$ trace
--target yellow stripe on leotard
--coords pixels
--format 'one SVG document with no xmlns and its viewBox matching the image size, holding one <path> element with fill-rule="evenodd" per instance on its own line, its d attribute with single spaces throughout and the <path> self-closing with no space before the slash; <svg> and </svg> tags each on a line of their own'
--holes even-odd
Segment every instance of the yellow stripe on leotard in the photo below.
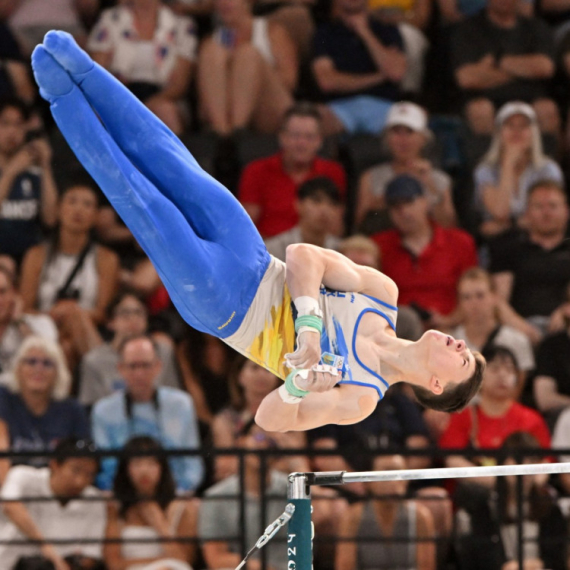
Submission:
<svg viewBox="0 0 570 570">
<path fill-rule="evenodd" d="M 263 329 L 246 351 L 251 359 L 284 380 L 290 371 L 284 364 L 285 354 L 294 352 L 295 336 L 294 322 L 291 307 L 291 297 L 288 289 L 285 285 L 283 299 L 280 305 L 272 307 Z"/>
</svg>

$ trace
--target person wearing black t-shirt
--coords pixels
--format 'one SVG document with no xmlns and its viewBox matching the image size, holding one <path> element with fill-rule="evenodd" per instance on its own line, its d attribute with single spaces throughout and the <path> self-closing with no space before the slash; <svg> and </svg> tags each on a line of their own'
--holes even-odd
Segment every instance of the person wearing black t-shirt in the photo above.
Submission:
<svg viewBox="0 0 570 570">
<path fill-rule="evenodd" d="M 553 36 L 547 25 L 537 18 L 526 18 L 518 15 L 518 0 L 488 0 L 485 9 L 460 23 L 452 35 L 450 49 L 452 66 L 456 82 L 462 94 L 468 122 L 473 131 L 484 134 L 492 134 L 495 108 L 513 100 L 521 100 L 534 105 L 542 132 L 559 133 L 561 124 L 558 110 L 553 100 L 549 98 L 548 81 L 555 73 Z"/>
<path fill-rule="evenodd" d="M 334 20 L 319 25 L 314 38 L 314 57 L 312 66 L 316 81 L 326 100 L 328 112 L 325 117 L 325 130 L 336 132 L 363 132 L 378 133 L 382 130 L 390 107 L 400 96 L 399 84 L 405 75 L 407 65 L 403 49 L 403 40 L 397 27 L 384 24 L 368 15 L 366 0 L 334 0 L 333 5 Z"/>
<path fill-rule="evenodd" d="M 513 326 L 529 336 L 533 343 L 537 344 L 548 329 L 553 314 L 565 301 L 565 291 L 570 279 L 570 241 L 566 239 L 569 212 L 565 192 L 559 183 L 552 181 L 542 181 L 535 184 L 529 189 L 527 209 L 524 218 L 527 230 L 513 235 L 497 239 L 490 247 L 491 259 L 490 269 L 497 294 L 511 306 L 506 306 L 501 316 L 503 323 Z"/>
</svg>

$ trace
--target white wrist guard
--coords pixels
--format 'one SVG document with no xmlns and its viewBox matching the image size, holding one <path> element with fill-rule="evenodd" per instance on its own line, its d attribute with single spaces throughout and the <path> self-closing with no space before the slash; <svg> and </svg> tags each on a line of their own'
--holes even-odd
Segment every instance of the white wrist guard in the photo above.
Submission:
<svg viewBox="0 0 570 570">
<path fill-rule="evenodd" d="M 323 314 L 319 306 L 318 300 L 313 298 L 309 296 L 301 296 L 294 299 L 294 304 L 297 311 L 297 316 L 304 316 L 309 315 L 318 317 L 322 319 L 323 318 Z"/>
<path fill-rule="evenodd" d="M 285 384 L 284 384 L 279 387 L 278 392 L 283 402 L 287 404 L 296 404 L 300 403 L 303 399 L 302 397 L 297 397 L 290 394 L 287 390 Z"/>
</svg>

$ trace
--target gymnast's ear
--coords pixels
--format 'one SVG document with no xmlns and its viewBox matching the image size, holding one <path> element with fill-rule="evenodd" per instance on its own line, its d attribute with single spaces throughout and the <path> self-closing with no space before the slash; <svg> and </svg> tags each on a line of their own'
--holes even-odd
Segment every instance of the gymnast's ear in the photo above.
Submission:
<svg viewBox="0 0 570 570">
<path fill-rule="evenodd" d="M 442 394 L 444 389 L 441 383 L 441 382 L 437 376 L 433 375 L 430 379 L 428 383 L 428 388 L 432 393 L 436 395 L 440 395 Z"/>
</svg>

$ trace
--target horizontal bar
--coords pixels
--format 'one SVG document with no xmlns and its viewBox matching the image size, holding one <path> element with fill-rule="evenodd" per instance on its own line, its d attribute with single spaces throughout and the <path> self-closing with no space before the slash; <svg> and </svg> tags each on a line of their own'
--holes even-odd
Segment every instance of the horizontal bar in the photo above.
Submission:
<svg viewBox="0 0 570 570">
<path fill-rule="evenodd" d="M 553 474 L 566 473 L 570 472 L 570 463 L 543 463 L 539 464 L 504 465 L 479 467 L 442 468 L 407 470 L 373 471 L 367 472 L 342 472 L 339 478 L 337 472 L 316 472 L 309 479 L 311 485 L 330 484 L 344 484 L 348 483 L 405 480 L 446 479 L 516 475 Z"/>
</svg>

